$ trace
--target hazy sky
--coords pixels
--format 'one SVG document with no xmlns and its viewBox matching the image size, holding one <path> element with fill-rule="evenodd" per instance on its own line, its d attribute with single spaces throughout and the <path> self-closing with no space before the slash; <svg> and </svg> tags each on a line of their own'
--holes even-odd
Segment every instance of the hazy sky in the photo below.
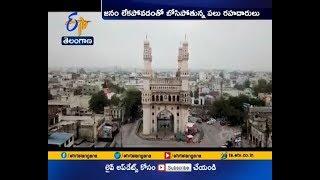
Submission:
<svg viewBox="0 0 320 180">
<path fill-rule="evenodd" d="M 77 13 L 84 18 L 91 21 L 82 35 L 94 36 L 94 46 L 61 46 L 61 36 L 76 36 L 76 31 L 72 32 L 66 31 L 65 24 L 69 13 L 55 13 L 48 13 L 48 61 L 49 67 L 105 67 L 116 66 L 125 68 L 130 67 L 139 68 L 143 68 L 143 42 L 147 33 L 152 49 L 153 60 L 152 64 L 153 68 L 176 68 L 179 43 L 184 40 L 185 33 L 189 44 L 189 51 L 190 55 L 189 64 L 189 68 L 194 69 L 204 68 L 211 69 L 249 70 L 266 71 L 272 71 L 272 20 L 205 20 L 193 21 L 189 20 L 179 21 L 172 20 L 168 21 L 163 20 L 157 21 L 137 21 L 133 20 L 129 21 L 121 20 L 117 21 L 103 20 L 100 13 L 85 13 L 83 12 Z"/>
</svg>

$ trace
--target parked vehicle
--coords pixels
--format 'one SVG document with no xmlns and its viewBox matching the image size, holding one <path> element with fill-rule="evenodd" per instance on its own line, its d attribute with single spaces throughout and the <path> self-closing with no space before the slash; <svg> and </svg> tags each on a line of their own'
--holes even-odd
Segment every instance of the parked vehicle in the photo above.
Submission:
<svg viewBox="0 0 320 180">
<path fill-rule="evenodd" d="M 212 125 L 217 121 L 213 118 L 210 118 L 209 122 L 208 120 L 207 123 L 208 125 Z"/>
<path fill-rule="evenodd" d="M 220 121 L 220 125 L 222 126 L 226 125 L 226 122 L 224 121 Z"/>
<path fill-rule="evenodd" d="M 237 143 L 241 142 L 241 137 L 239 137 L 235 139 L 236 144 Z"/>
</svg>

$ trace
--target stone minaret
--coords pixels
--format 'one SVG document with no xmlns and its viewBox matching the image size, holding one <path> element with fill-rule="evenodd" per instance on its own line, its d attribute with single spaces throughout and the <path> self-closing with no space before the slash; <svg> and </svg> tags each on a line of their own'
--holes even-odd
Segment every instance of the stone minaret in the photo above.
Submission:
<svg viewBox="0 0 320 180">
<path fill-rule="evenodd" d="M 182 43 L 182 46 L 179 47 L 178 60 L 178 70 L 180 73 L 181 85 L 180 98 L 181 108 L 179 109 L 180 113 L 179 120 L 180 120 L 179 125 L 179 130 L 185 129 L 185 126 L 187 123 L 188 118 L 189 114 L 188 108 L 191 102 L 189 86 L 189 73 L 188 64 L 189 56 L 188 47 L 188 43 L 185 35 L 185 39 Z"/>
<path fill-rule="evenodd" d="M 150 108 L 151 98 L 150 81 L 152 77 L 152 69 L 151 65 L 152 61 L 152 50 L 150 46 L 150 44 L 146 35 L 146 38 L 144 42 L 144 50 L 143 54 L 144 66 L 143 79 L 144 79 L 143 83 L 142 100 L 141 98 L 142 103 L 143 115 L 143 134 L 147 135 L 151 133 L 151 106 Z"/>
<path fill-rule="evenodd" d="M 152 69 L 151 65 L 152 61 L 152 50 L 150 46 L 150 44 L 147 38 L 147 34 L 146 37 L 146 38 L 144 42 L 144 50 L 143 54 L 144 64 L 144 76 L 151 77 L 152 75 Z"/>
<path fill-rule="evenodd" d="M 185 35 L 185 40 L 183 42 L 181 47 L 179 47 L 178 62 L 178 69 L 180 69 L 180 74 L 182 81 L 182 90 L 185 91 L 189 91 L 189 84 L 188 86 L 189 78 L 188 61 L 189 60 L 188 43 Z"/>
</svg>

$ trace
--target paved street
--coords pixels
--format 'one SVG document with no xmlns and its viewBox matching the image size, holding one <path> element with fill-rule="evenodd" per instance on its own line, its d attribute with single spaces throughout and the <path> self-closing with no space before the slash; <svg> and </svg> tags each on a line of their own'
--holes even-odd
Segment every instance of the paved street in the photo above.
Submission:
<svg viewBox="0 0 320 180">
<path fill-rule="evenodd" d="M 135 134 L 138 122 L 127 124 L 122 126 L 120 133 L 117 134 L 115 138 L 118 147 L 121 143 L 121 130 L 122 132 L 122 141 L 123 147 L 219 147 L 224 144 L 227 140 L 231 138 L 234 132 L 239 130 L 241 128 L 225 126 L 221 126 L 217 121 L 214 125 L 208 125 L 205 123 L 197 124 L 202 127 L 204 131 L 204 136 L 203 140 L 199 143 L 191 143 L 172 141 L 164 141 L 146 140 L 139 137 Z"/>
</svg>

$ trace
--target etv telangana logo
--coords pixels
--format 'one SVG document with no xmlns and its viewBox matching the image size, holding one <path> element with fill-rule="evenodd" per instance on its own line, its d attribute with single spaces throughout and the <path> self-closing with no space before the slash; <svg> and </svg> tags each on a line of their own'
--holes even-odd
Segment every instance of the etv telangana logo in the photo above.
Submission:
<svg viewBox="0 0 320 180">
<path fill-rule="evenodd" d="M 68 17 L 68 19 L 65 24 L 67 31 L 71 32 L 77 30 L 77 35 L 79 36 L 63 36 L 62 39 L 62 45 L 93 45 L 94 41 L 94 38 L 91 36 L 81 36 L 84 30 L 87 29 L 88 25 L 90 21 L 87 20 L 80 16 L 81 17 L 77 18 L 78 13 L 76 12 L 72 12 Z"/>
<path fill-rule="evenodd" d="M 64 159 L 68 158 L 67 157 L 67 153 L 66 152 L 62 152 L 61 154 L 61 158 Z"/>
</svg>

